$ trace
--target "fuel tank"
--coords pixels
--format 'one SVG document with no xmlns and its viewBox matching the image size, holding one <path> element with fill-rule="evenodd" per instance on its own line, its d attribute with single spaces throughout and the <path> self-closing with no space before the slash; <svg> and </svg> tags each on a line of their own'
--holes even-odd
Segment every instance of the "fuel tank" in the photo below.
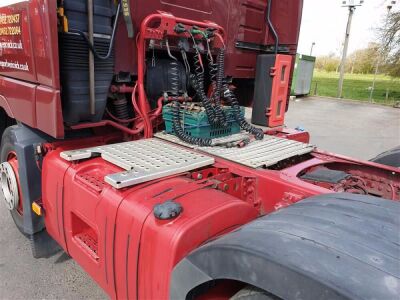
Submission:
<svg viewBox="0 0 400 300">
<path fill-rule="evenodd" d="M 104 175 L 121 171 L 121 169 L 99 158 L 70 163 L 60 158 L 60 149 L 46 155 L 43 165 L 43 203 L 47 231 L 63 248 L 71 256 L 84 268 L 112 298 L 133 299 L 137 297 L 145 299 L 165 299 L 169 291 L 170 274 L 175 265 L 184 257 L 204 243 L 255 219 L 258 213 L 254 206 L 213 188 L 210 184 L 202 184 L 193 180 L 185 174 L 142 184 L 120 190 L 115 189 L 104 182 Z M 156 219 L 153 209 L 156 205 L 164 203 L 170 199 L 182 207 L 182 212 L 175 218 L 167 220 Z"/>
</svg>

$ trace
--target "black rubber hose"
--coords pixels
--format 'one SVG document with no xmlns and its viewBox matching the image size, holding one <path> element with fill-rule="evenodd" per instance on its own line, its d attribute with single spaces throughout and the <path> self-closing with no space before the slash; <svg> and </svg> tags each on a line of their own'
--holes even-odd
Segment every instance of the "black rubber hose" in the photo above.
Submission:
<svg viewBox="0 0 400 300">
<path fill-rule="evenodd" d="M 207 116 L 210 124 L 214 125 L 218 125 L 218 121 L 215 112 L 214 108 L 210 100 L 205 93 L 204 80 L 204 74 L 203 69 L 200 64 L 200 54 L 196 53 L 194 57 L 195 73 L 190 75 L 191 84 L 194 89 L 199 97 L 206 111 Z"/>
<path fill-rule="evenodd" d="M 118 23 L 118 17 L 120 13 L 121 7 L 121 1 L 119 1 L 115 18 L 113 26 L 112 34 L 111 36 L 109 48 L 107 53 L 105 56 L 99 55 L 94 46 L 89 40 L 85 33 L 82 31 L 74 29 L 70 30 L 69 32 L 78 34 L 84 39 L 88 46 L 91 51 L 96 58 L 102 60 L 106 60 L 110 58 L 112 54 L 113 47 L 114 47 L 116 31 Z"/>
<path fill-rule="evenodd" d="M 269 28 L 273 34 L 274 35 L 275 43 L 275 54 L 279 53 L 278 52 L 279 42 L 279 37 L 275 28 L 273 24 L 272 25 L 271 16 L 271 10 L 272 0 L 269 0 L 268 3 L 267 12 L 267 16 L 266 14 L 267 21 Z"/>
<path fill-rule="evenodd" d="M 253 126 L 247 122 L 241 112 L 239 103 L 234 93 L 230 90 L 228 85 L 227 84 L 224 86 L 225 90 L 224 96 L 228 99 L 233 110 L 233 113 L 236 120 L 239 124 L 241 128 L 242 129 L 251 134 L 254 135 L 257 140 L 263 140 L 264 136 L 264 133 L 262 129 Z"/>
<path fill-rule="evenodd" d="M 225 113 L 224 112 L 221 105 L 221 98 L 223 83 L 225 76 L 225 50 L 220 48 L 217 57 L 217 67 L 218 67 L 217 71 L 215 89 L 213 98 L 215 103 L 215 114 L 219 121 L 221 126 L 226 127 L 228 126 L 228 124 Z"/>
</svg>

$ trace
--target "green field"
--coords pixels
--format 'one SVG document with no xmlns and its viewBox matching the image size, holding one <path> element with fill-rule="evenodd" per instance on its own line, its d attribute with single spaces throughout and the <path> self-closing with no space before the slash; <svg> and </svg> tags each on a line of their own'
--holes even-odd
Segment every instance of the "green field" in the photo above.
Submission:
<svg viewBox="0 0 400 300">
<path fill-rule="evenodd" d="M 343 92 L 343 98 L 364 101 L 368 101 L 370 93 L 369 87 L 371 87 L 374 75 L 368 74 L 367 75 L 361 74 L 346 74 L 345 76 Z M 373 101 L 381 104 L 392 105 L 400 100 L 400 78 L 392 78 L 387 76 L 379 75 L 378 74 L 373 95 Z M 315 70 L 312 86 L 311 95 L 337 97 L 339 74 L 335 73 L 329 73 Z M 386 100 L 386 94 L 388 91 L 388 97 Z"/>
</svg>

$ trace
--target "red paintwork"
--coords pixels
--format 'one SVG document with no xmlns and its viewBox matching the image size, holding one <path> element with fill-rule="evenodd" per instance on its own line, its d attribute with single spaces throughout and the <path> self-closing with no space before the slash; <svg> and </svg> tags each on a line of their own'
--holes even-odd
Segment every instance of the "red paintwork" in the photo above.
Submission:
<svg viewBox="0 0 400 300">
<path fill-rule="evenodd" d="M 294 140 L 305 143 L 310 143 L 310 135 L 308 132 L 304 131 L 299 131 L 294 129 L 288 128 L 284 127 L 286 128 L 276 128 L 268 130 L 264 133 L 275 136 L 285 138 L 292 140 Z"/>
<path fill-rule="evenodd" d="M 7 161 L 11 166 L 13 170 L 16 177 L 18 188 L 19 200 L 18 204 L 17 211 L 22 217 L 23 213 L 23 195 L 21 191 L 21 187 L 19 175 L 19 165 L 17 157 L 15 152 L 10 152 L 7 156 Z"/>
<path fill-rule="evenodd" d="M 8 115 L 32 127 L 37 128 L 55 137 L 60 138 L 64 137 L 64 130 L 61 106 L 59 73 L 56 1 L 43 0 L 27 1 L 0 8 L 0 15 L 19 15 L 19 21 L 11 24 L 0 24 L 0 28 L 17 27 L 21 28 L 21 34 L 11 35 L 0 35 L 0 42 L 22 43 L 22 49 L 0 49 L 0 61 L 16 62 L 22 65 L 27 64 L 29 70 L 18 70 L 8 67 L 0 67 L 0 106 L 4 108 Z"/>
<path fill-rule="evenodd" d="M 290 70 L 292 66 L 292 56 L 286 55 L 282 55 L 278 54 L 276 57 L 276 61 L 275 66 L 271 73 L 274 76 L 271 94 L 271 103 L 270 107 L 266 113 L 268 122 L 269 123 L 265 125 L 272 128 L 284 125 L 285 115 L 287 104 L 288 98 L 288 94 L 290 83 Z"/>
<path fill-rule="evenodd" d="M 98 158 L 72 163 L 67 162 L 60 158 L 59 153 L 64 150 L 77 147 L 66 143 L 59 143 L 50 147 L 43 164 L 43 201 L 47 231 L 99 284 L 111 298 L 128 299 L 164 299 L 168 298 L 171 271 L 176 264 L 189 253 L 206 242 L 251 221 L 257 217 L 287 206 L 313 195 L 333 192 L 328 189 L 299 179 L 298 175 L 310 169 L 320 166 L 330 166 L 350 172 L 372 182 L 375 190 L 386 189 L 391 184 L 397 191 L 395 199 L 399 200 L 400 181 L 399 170 L 367 162 L 362 162 L 316 150 L 309 159 L 293 165 L 283 166 L 281 170 L 255 170 L 218 158 L 214 166 L 186 174 L 166 178 L 120 190 L 116 190 L 104 182 L 104 175 L 122 170 L 117 167 Z M 183 207 L 183 212 L 176 220 L 160 221 L 153 216 L 152 210 L 155 204 L 161 203 L 170 199 L 176 199 Z M 304 135 L 295 136 L 293 132 L 292 138 L 305 139 Z"/>
</svg>

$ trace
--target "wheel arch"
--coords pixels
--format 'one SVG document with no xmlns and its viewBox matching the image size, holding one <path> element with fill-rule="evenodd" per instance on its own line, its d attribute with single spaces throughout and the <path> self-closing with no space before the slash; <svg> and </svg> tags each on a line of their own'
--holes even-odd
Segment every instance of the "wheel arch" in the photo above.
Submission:
<svg viewBox="0 0 400 300">
<path fill-rule="evenodd" d="M 392 268 L 400 261 L 399 257 L 393 259 L 393 253 L 399 253 L 400 249 L 396 233 L 400 228 L 400 222 L 396 216 L 400 211 L 400 203 L 373 197 L 348 194 L 331 194 L 313 197 L 267 216 L 262 217 L 221 238 L 211 242 L 194 251 L 180 262 L 174 269 L 171 280 L 170 299 L 184 299 L 192 289 L 210 281 L 224 279 L 239 281 L 257 287 L 283 299 L 356 299 L 363 298 L 394 299 L 400 289 L 400 271 Z M 378 248 L 372 251 L 374 242 L 370 235 L 379 235 L 382 239 Z M 312 216 L 317 211 L 322 212 L 317 216 Z M 377 261 L 369 261 L 372 256 Z M 349 239 L 354 235 L 354 240 Z"/>
</svg>

